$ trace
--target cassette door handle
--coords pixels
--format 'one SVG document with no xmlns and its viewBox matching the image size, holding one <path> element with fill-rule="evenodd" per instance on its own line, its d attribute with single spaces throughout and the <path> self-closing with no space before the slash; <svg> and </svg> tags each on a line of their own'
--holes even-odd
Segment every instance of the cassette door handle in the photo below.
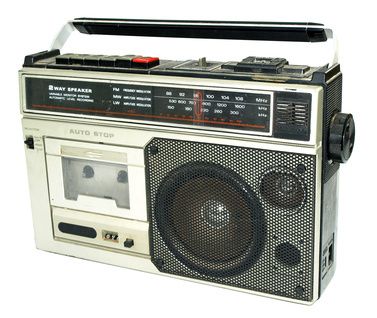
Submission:
<svg viewBox="0 0 377 318">
<path fill-rule="evenodd" d="M 79 18 L 68 22 L 61 30 L 52 45 L 51 50 L 61 49 L 73 31 L 77 29 L 80 33 L 87 34 L 131 36 L 160 37 L 183 38 L 196 38 L 238 40 L 273 41 L 306 42 L 326 42 L 333 37 L 333 32 L 322 24 L 314 23 L 260 22 L 239 22 L 211 21 L 145 20 L 109 19 Z M 337 61 L 337 51 L 334 49 L 334 61 Z"/>
</svg>

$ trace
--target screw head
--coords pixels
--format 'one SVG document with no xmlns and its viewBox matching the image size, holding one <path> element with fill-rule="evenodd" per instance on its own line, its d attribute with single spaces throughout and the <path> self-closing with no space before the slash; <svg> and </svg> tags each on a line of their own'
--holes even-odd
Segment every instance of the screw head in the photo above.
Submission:
<svg viewBox="0 0 377 318">
<path fill-rule="evenodd" d="M 152 145 L 150 148 L 150 152 L 152 155 L 156 155 L 157 154 L 159 150 L 157 146 L 156 145 Z"/>
<path fill-rule="evenodd" d="M 128 175 L 126 171 L 125 170 L 121 170 L 118 172 L 117 181 L 117 182 L 122 183 L 127 183 L 128 181 Z"/>
<path fill-rule="evenodd" d="M 299 164 L 296 168 L 297 172 L 301 174 L 303 174 L 306 170 L 306 168 L 304 164 Z"/>
<path fill-rule="evenodd" d="M 158 268 L 162 268 L 164 265 L 164 260 L 160 258 L 156 258 L 158 259 L 155 259 L 155 263 Z"/>
<path fill-rule="evenodd" d="M 84 167 L 82 172 L 82 176 L 85 178 L 92 178 L 94 175 L 94 170 L 91 166 L 87 165 L 85 166 Z"/>
<path fill-rule="evenodd" d="M 300 296 L 302 296 L 304 293 L 305 289 L 301 286 L 297 286 L 295 289 L 296 294 Z"/>
</svg>

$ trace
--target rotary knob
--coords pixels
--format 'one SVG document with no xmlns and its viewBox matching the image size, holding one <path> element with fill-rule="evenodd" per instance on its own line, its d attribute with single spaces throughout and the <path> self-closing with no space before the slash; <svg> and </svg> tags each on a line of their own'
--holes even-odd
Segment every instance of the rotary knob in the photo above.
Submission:
<svg viewBox="0 0 377 318">
<path fill-rule="evenodd" d="M 330 160 L 341 163 L 345 163 L 350 157 L 352 153 L 354 144 L 355 134 L 355 125 L 352 114 L 336 113 L 332 118 L 330 125 L 329 135 L 329 139 L 328 154 Z"/>
</svg>

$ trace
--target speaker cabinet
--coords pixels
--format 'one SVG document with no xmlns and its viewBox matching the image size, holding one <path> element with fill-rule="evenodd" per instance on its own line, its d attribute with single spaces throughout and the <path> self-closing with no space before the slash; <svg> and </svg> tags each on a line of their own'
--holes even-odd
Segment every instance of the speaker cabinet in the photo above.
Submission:
<svg viewBox="0 0 377 318">
<path fill-rule="evenodd" d="M 152 261 L 160 272 L 197 279 L 299 300 L 310 301 L 313 297 L 314 242 L 315 182 L 315 156 L 308 155 L 169 139 L 154 138 L 145 149 L 146 169 L 147 173 L 148 215 L 150 222 L 150 244 Z"/>
</svg>

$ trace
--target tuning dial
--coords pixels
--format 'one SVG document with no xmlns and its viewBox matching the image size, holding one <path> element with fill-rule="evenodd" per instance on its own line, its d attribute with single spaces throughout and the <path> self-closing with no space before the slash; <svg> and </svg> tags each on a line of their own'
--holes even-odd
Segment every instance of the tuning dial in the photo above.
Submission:
<svg viewBox="0 0 377 318">
<path fill-rule="evenodd" d="M 336 113 L 332 118 L 330 125 L 329 136 L 329 159 L 341 163 L 345 163 L 350 157 L 352 153 L 354 144 L 355 134 L 355 125 L 352 114 Z"/>
</svg>

